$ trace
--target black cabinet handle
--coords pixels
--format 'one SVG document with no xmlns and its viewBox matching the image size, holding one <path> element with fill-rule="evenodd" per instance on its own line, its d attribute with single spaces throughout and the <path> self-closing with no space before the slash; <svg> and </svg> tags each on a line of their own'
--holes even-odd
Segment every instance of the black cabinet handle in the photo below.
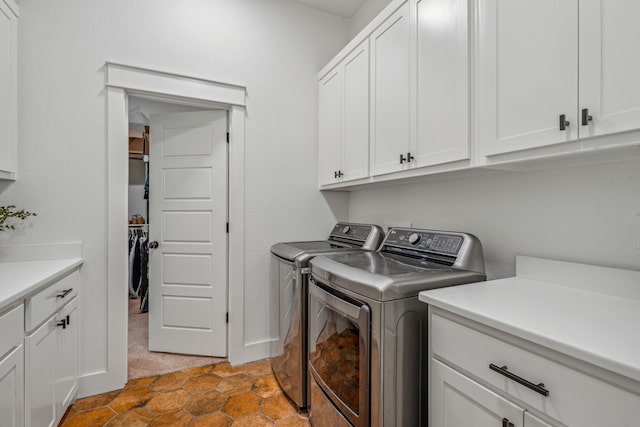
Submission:
<svg viewBox="0 0 640 427">
<path fill-rule="evenodd" d="M 64 299 L 67 295 L 73 291 L 73 288 L 70 288 L 68 289 L 63 290 L 55 296 L 58 298 L 62 298 Z"/>
<path fill-rule="evenodd" d="M 334 171 L 334 178 L 338 178 L 338 172 L 336 171 Z"/>
<path fill-rule="evenodd" d="M 492 363 L 489 366 L 490 369 L 497 372 L 506 377 L 536 392 L 545 396 L 549 396 L 549 391 L 545 389 L 544 383 L 535 384 L 513 373 L 508 371 L 508 367 L 504 366 L 500 367 Z"/>
<path fill-rule="evenodd" d="M 66 329 L 66 325 L 67 325 L 65 320 L 64 319 L 60 321 L 55 325 L 58 327 L 62 326 L 63 329 Z"/>
<path fill-rule="evenodd" d="M 66 318 L 66 324 L 69 325 L 70 325 L 70 315 L 67 315 Z"/>
<path fill-rule="evenodd" d="M 580 123 L 584 126 L 588 126 L 590 121 L 594 120 L 593 119 L 593 118 L 590 114 L 589 116 L 589 112 L 588 108 L 584 108 L 586 109 L 582 109 L 582 123 Z"/>
<path fill-rule="evenodd" d="M 414 160 L 414 155 L 413 157 L 409 151 L 407 154 L 407 162 L 412 162 L 410 161 Z"/>
<path fill-rule="evenodd" d="M 559 129 L 562 131 L 566 130 L 566 126 L 567 128 L 570 124 L 570 122 L 566 120 L 566 116 L 565 114 L 561 114 L 559 117 Z"/>
<path fill-rule="evenodd" d="M 337 176 L 337 177 L 341 177 L 345 174 L 343 174 L 342 171 L 338 171 Z"/>
<path fill-rule="evenodd" d="M 510 422 L 507 418 L 503 418 L 502 421 L 502 427 L 514 427 L 514 424 Z"/>
<path fill-rule="evenodd" d="M 401 155 L 400 153 L 400 164 L 402 164 L 407 161 L 407 160 L 402 153 Z"/>
</svg>

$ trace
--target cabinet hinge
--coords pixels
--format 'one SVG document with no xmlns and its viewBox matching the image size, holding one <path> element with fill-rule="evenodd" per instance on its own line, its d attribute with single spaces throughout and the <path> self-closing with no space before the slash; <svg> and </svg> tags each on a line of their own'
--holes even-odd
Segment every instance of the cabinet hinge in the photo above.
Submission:
<svg viewBox="0 0 640 427">
<path fill-rule="evenodd" d="M 229 222 L 227 222 L 226 225 L 226 232 L 228 235 L 229 231 Z"/>
<path fill-rule="evenodd" d="M 229 321 L 229 314 L 227 311 L 226 316 L 226 322 L 228 325 Z"/>
<path fill-rule="evenodd" d="M 226 142 L 229 143 L 230 141 L 230 134 L 228 131 L 226 134 Z"/>
</svg>

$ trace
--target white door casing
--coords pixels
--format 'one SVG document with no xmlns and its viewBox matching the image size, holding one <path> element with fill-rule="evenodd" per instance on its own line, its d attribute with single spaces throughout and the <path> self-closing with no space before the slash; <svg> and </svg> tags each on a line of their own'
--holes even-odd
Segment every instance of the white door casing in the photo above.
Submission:
<svg viewBox="0 0 640 427">
<path fill-rule="evenodd" d="M 158 241 L 159 247 L 149 251 L 149 350 L 156 351 L 225 357 L 227 354 L 227 236 L 226 232 L 227 214 L 227 111 L 204 111 L 151 116 L 150 129 L 150 241 Z"/>
<path fill-rule="evenodd" d="M 542 0 L 534 2 L 523 0 L 479 0 L 478 53 L 478 128 L 480 153 L 485 156 L 499 154 L 576 140 L 578 136 L 577 104 L 578 92 L 578 0 Z M 564 115 L 569 124 L 565 130 L 560 130 L 560 115 Z"/>
</svg>

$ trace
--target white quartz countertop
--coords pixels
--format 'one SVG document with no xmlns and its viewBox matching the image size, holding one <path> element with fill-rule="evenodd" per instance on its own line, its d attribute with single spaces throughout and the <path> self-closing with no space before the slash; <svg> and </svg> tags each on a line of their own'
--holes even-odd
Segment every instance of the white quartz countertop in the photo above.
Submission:
<svg viewBox="0 0 640 427">
<path fill-rule="evenodd" d="M 520 277 L 514 277 L 421 292 L 418 297 L 421 301 L 568 355 L 640 382 L 640 299 L 597 292 L 593 288 L 587 289 Z M 613 286 L 610 281 L 602 286 Z M 640 280 L 634 284 L 640 288 Z"/>
<path fill-rule="evenodd" d="M 66 259 L 39 261 L 10 262 L 0 263 L 0 310 L 16 301 L 21 299 L 48 284 L 65 275 L 75 269 L 83 263 L 83 258 L 70 258 Z"/>
</svg>

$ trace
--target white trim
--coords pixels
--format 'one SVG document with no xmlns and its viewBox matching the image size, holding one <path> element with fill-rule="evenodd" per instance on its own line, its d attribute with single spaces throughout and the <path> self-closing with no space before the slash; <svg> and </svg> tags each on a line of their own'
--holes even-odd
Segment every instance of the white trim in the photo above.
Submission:
<svg viewBox="0 0 640 427">
<path fill-rule="evenodd" d="M 127 214 L 128 161 L 127 136 L 127 100 L 130 93 L 158 99 L 176 99 L 191 105 L 228 109 L 232 139 L 229 149 L 229 214 L 231 225 L 229 236 L 229 302 L 232 313 L 228 329 L 230 339 L 229 352 L 230 361 L 246 360 L 245 353 L 243 322 L 244 316 L 244 180 L 245 110 L 246 89 L 241 86 L 216 82 L 204 79 L 112 63 L 106 63 L 107 111 L 107 229 L 104 235 L 107 246 L 107 311 L 107 365 L 104 371 L 92 372 L 81 376 L 78 398 L 121 388 L 127 383 L 127 291 L 125 286 L 128 276 L 125 246 L 128 227 Z"/>
</svg>

